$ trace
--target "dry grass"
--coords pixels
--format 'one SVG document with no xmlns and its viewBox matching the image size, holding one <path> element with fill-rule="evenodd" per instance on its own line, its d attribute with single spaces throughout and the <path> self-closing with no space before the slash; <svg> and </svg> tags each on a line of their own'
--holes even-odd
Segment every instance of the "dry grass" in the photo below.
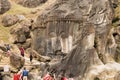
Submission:
<svg viewBox="0 0 120 80">
<path fill-rule="evenodd" d="M 31 10 L 31 9 L 24 7 L 15 3 L 16 2 L 11 2 L 12 6 L 10 10 L 7 12 L 5 13 L 8 14 L 24 14 L 22 15 L 26 14 L 29 14 Z"/>
<path fill-rule="evenodd" d="M 0 26 L 0 40 L 3 40 L 5 42 L 9 42 L 9 38 L 10 36 L 9 32 L 10 28 L 7 28 L 1 25 Z"/>
<path fill-rule="evenodd" d="M 0 15 L 0 40 L 4 40 L 2 41 L 10 43 L 9 42 L 10 32 L 10 28 L 13 26 L 9 27 L 4 27 L 1 22 L 3 16 L 7 14 L 18 14 L 23 15 L 27 18 L 29 19 L 34 18 L 36 18 L 39 14 L 41 12 L 47 7 L 49 6 L 57 0 L 48 0 L 45 4 L 41 5 L 36 8 L 30 8 L 24 7 L 15 3 L 15 1 L 19 1 L 17 0 L 8 0 L 10 1 L 12 6 L 11 9 L 2 15 Z M 34 10 L 37 10 L 37 13 L 33 14 L 30 12 Z"/>
<path fill-rule="evenodd" d="M 14 3 L 15 2 L 11 2 L 12 6 L 11 9 L 2 15 L 0 15 L 0 18 L 2 19 L 3 16 L 7 14 L 19 14 L 26 15 L 24 14 L 28 15 L 30 13 L 31 9 L 23 7 Z M 9 43 L 10 31 L 11 27 L 4 27 L 1 22 L 1 20 L 0 21 L 0 40 L 4 40 L 2 41 Z"/>
</svg>

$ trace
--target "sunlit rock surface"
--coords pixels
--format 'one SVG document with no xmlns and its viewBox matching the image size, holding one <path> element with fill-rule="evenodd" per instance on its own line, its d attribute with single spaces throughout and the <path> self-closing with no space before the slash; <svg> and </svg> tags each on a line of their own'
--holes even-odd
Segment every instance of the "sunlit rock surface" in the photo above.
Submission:
<svg viewBox="0 0 120 80">
<path fill-rule="evenodd" d="M 55 51 L 60 51 L 65 54 L 65 53 L 69 54 L 67 56 L 55 65 L 53 66 L 52 64 L 51 71 L 52 69 L 54 70 L 55 68 L 57 76 L 62 73 L 61 72 L 61 71 L 65 71 L 66 76 L 69 77 L 71 73 L 75 79 L 76 80 L 85 80 L 83 79 L 87 76 L 86 74 L 91 66 L 96 65 L 103 65 L 107 63 L 112 61 L 111 55 L 110 55 L 106 49 L 108 46 L 107 41 L 108 43 L 108 37 L 110 32 L 113 15 L 113 10 L 111 5 L 111 1 L 105 0 L 98 0 L 100 1 L 92 0 L 88 1 L 84 0 L 60 0 L 58 1 L 57 1 L 52 5 L 41 13 L 38 17 L 35 24 L 32 29 L 33 29 L 33 49 L 34 49 L 40 53 L 45 55 L 50 54 L 54 54 L 57 52 Z M 93 79 L 98 76 L 95 75 Z"/>
<path fill-rule="evenodd" d="M 39 6 L 47 1 L 48 0 L 20 0 L 16 1 L 17 3 L 23 5 L 25 7 L 34 8 L 38 6 Z"/>
<path fill-rule="evenodd" d="M 0 0 L 0 14 L 2 14 L 9 10 L 11 7 L 11 5 L 9 1 L 7 0 Z"/>
<path fill-rule="evenodd" d="M 2 20 L 3 27 L 4 25 L 6 27 L 14 25 L 15 24 L 19 21 L 19 17 L 18 19 L 17 15 L 5 15 Z"/>
</svg>

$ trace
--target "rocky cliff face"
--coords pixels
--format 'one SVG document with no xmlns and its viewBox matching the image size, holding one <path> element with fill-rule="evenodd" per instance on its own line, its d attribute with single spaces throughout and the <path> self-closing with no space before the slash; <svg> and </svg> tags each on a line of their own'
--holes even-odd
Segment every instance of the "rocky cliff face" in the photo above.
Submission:
<svg viewBox="0 0 120 80">
<path fill-rule="evenodd" d="M 37 19 L 36 23 L 36 27 L 33 28 L 33 31 L 37 30 L 37 32 L 39 28 L 39 30 L 45 30 L 41 33 L 44 35 L 46 35 L 45 39 L 49 41 L 45 41 L 43 38 L 43 42 L 46 42 L 48 47 L 50 46 L 52 47 L 50 53 L 54 53 L 52 51 L 60 50 L 64 53 L 69 53 L 73 48 L 75 46 L 81 41 L 82 31 L 82 29 L 86 28 L 85 25 L 90 23 L 91 24 L 93 25 L 95 32 L 95 38 L 93 39 L 93 43 L 91 42 L 97 51 L 97 53 L 103 55 L 105 52 L 106 44 L 107 40 L 106 36 L 107 38 L 109 31 L 111 28 L 111 22 L 113 17 L 113 13 L 112 8 L 109 1 L 78 1 L 72 1 L 66 0 L 68 1 L 56 1 L 56 3 L 42 13 L 40 15 Z M 36 42 L 38 40 L 40 41 L 38 37 L 39 33 L 35 34 L 33 32 L 33 35 L 37 36 L 37 40 L 35 37 L 34 40 L 35 42 L 38 43 L 38 42 Z M 55 46 L 59 46 L 58 49 L 54 49 Z M 88 35 L 85 35 L 90 33 L 86 32 L 84 32 L 87 34 L 83 34 L 86 36 Z M 103 3 L 104 4 L 99 4 L 99 3 Z M 42 31 L 38 31 L 40 32 Z M 41 44 L 37 44 L 39 45 Z"/>
<path fill-rule="evenodd" d="M 98 65 L 104 63 L 108 63 L 110 60 L 110 54 L 108 54 L 108 49 L 107 51 L 108 43 L 107 45 L 108 37 L 110 32 L 113 15 L 113 10 L 111 4 L 112 4 L 110 0 L 98 0 L 100 1 L 92 0 L 88 1 L 84 0 L 60 0 L 58 1 L 57 1 L 52 5 L 40 14 L 38 17 L 34 27 L 33 28 L 33 36 L 34 34 L 33 41 L 33 48 L 39 52 L 39 50 L 41 50 L 46 54 L 54 53 L 59 50 L 64 53 L 69 53 L 61 62 L 54 66 L 58 67 L 60 68 L 54 68 L 58 70 L 56 70 L 56 74 L 60 74 L 61 71 L 65 71 L 68 77 L 71 73 L 75 78 L 76 76 L 76 80 L 83 80 L 83 77 L 85 77 L 85 74 L 90 67 L 94 65 Z M 45 46 L 42 45 L 46 44 L 45 45 Z"/>
<path fill-rule="evenodd" d="M 32 19 L 28 20 L 26 20 L 28 16 L 25 18 L 22 14 L 21 18 L 19 15 L 15 21 L 11 19 L 15 17 L 14 16 L 10 16 L 10 18 L 3 17 L 2 23 L 7 25 L 11 27 L 11 25 L 15 24 L 15 27 L 11 29 L 10 33 L 14 36 L 12 42 L 18 45 L 22 45 L 25 49 L 27 49 L 29 54 L 32 50 L 31 49 L 32 47 L 33 51 L 38 61 L 47 62 L 51 60 L 49 57 L 45 57 L 46 56 L 50 56 L 53 60 L 49 63 L 50 65 L 50 72 L 54 72 L 56 74 L 57 80 L 60 80 L 59 77 L 64 72 L 66 77 L 70 77 L 72 74 L 72 77 L 76 80 L 119 80 L 119 75 L 120 67 L 119 69 L 120 64 L 116 63 L 116 61 L 119 62 L 119 56 L 120 51 L 119 40 L 120 36 L 119 27 L 113 28 L 112 26 L 112 22 L 114 22 L 120 19 L 115 17 L 114 16 L 114 12 L 113 8 L 116 9 L 120 1 L 116 0 L 64 0 L 55 0 L 48 5 L 47 3 L 42 6 L 47 5 L 47 6 L 46 7 L 38 9 L 36 7 L 37 12 L 33 14 L 37 16 L 39 11 L 40 13 L 36 20 L 32 17 Z M 36 0 L 36 2 L 33 2 L 33 0 L 20 0 L 18 1 L 16 0 L 16 2 L 20 2 L 21 1 L 21 4 L 26 7 L 35 7 L 39 5 L 40 4 L 36 4 L 40 1 L 45 1 L 43 0 Z M 57 58 L 58 62 L 54 63 L 54 65 L 52 61 L 56 60 Z M 45 3 L 50 2 L 50 0 L 49 0 Z M 40 55 L 45 55 L 44 57 L 42 56 Z"/>
</svg>

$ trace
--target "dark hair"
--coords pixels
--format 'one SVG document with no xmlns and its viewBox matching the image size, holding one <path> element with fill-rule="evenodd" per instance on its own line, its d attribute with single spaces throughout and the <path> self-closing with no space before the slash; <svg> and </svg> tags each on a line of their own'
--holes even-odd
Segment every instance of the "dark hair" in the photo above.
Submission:
<svg viewBox="0 0 120 80">
<path fill-rule="evenodd" d="M 62 80 L 63 80 L 63 78 L 59 79 Z"/>
<path fill-rule="evenodd" d="M 71 74 L 70 72 L 69 77 L 72 78 L 73 76 L 72 72 Z"/>
<path fill-rule="evenodd" d="M 26 67 L 24 67 L 24 70 L 26 70 Z"/>
</svg>

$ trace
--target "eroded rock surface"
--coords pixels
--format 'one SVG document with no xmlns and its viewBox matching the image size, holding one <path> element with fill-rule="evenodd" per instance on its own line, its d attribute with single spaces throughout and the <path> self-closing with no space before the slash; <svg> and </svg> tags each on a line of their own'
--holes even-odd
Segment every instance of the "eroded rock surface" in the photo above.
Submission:
<svg viewBox="0 0 120 80">
<path fill-rule="evenodd" d="M 10 60 L 11 65 L 18 69 L 22 68 L 25 62 L 24 58 L 17 54 L 13 53 L 12 55 L 11 53 Z"/>
<path fill-rule="evenodd" d="M 11 26 L 17 23 L 19 20 L 17 16 L 18 15 L 5 15 L 2 20 L 3 27 L 4 26 L 6 27 Z"/>
<path fill-rule="evenodd" d="M 28 20 L 23 20 L 25 21 L 21 21 L 15 28 L 12 28 L 10 33 L 12 34 L 13 40 L 12 42 L 16 44 L 20 44 L 21 45 L 23 43 L 26 49 L 27 48 L 30 46 L 31 42 L 29 38 L 32 36 L 30 36 L 30 32 L 31 22 Z"/>
<path fill-rule="evenodd" d="M 46 2 L 48 0 L 20 0 L 16 2 L 19 2 L 17 3 L 23 5 L 25 7 L 33 8 L 38 6 L 41 5 L 41 4 Z"/>
<path fill-rule="evenodd" d="M 110 61 L 107 55 L 109 55 L 106 50 L 108 37 L 107 38 L 111 28 L 111 24 L 113 16 L 113 12 L 111 4 L 111 2 L 107 0 L 98 0 L 100 1 L 92 0 L 88 1 L 84 0 L 58 0 L 60 1 L 56 1 L 55 3 L 45 10 L 39 15 L 35 24 L 35 26 L 33 26 L 33 38 L 32 36 L 33 42 L 33 49 L 34 49 L 39 52 L 40 49 L 41 51 L 42 49 L 43 53 L 50 54 L 54 54 L 57 52 L 55 51 L 60 51 L 64 53 L 69 53 L 61 62 L 56 65 L 55 69 L 57 69 L 56 72 L 56 74 L 60 74 L 61 71 L 65 70 L 66 76 L 70 77 L 68 76 L 73 73 L 74 77 L 82 76 L 75 80 L 78 80 L 83 79 L 84 75 L 88 69 L 91 65 L 97 65 L 109 62 Z M 55 46 L 57 46 L 57 50 L 56 48 Z"/>
<path fill-rule="evenodd" d="M 11 7 L 11 5 L 9 1 L 7 0 L 0 0 L 0 14 L 2 14 L 9 10 Z"/>
</svg>

